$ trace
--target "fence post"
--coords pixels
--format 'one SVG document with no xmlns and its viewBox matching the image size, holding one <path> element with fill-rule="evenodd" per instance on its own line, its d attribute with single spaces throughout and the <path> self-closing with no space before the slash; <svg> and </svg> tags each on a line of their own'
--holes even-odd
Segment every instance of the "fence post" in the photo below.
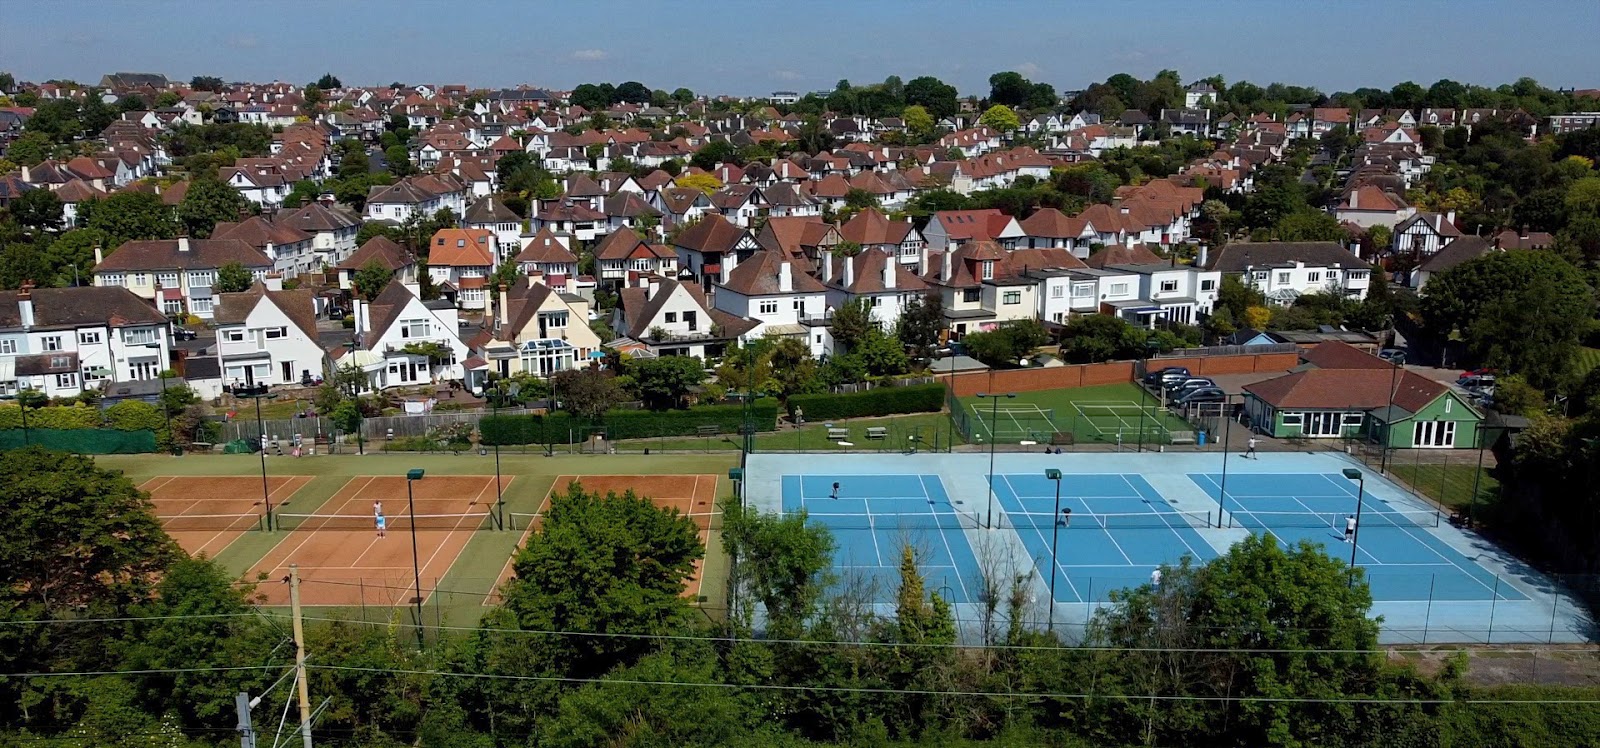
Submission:
<svg viewBox="0 0 1600 748">
<path fill-rule="evenodd" d="M 1488 625 L 1488 629 L 1485 644 L 1492 644 L 1492 637 L 1494 618 L 1496 610 L 1498 598 L 1498 587 L 1500 583 L 1500 575 L 1496 574 L 1495 583 L 1492 591 L 1491 606 L 1491 611 Z"/>
<path fill-rule="evenodd" d="M 1422 638 L 1422 644 L 1426 644 L 1427 642 L 1431 619 L 1431 609 L 1434 598 L 1437 574 L 1430 574 L 1430 586 L 1425 614 L 1424 624 Z"/>
</svg>

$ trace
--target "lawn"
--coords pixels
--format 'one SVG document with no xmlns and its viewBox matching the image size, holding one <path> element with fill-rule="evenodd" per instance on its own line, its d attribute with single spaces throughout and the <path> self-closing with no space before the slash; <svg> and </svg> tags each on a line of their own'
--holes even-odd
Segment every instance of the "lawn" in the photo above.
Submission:
<svg viewBox="0 0 1600 748">
<path fill-rule="evenodd" d="M 1048 430 L 1042 420 L 1021 416 L 1014 418 L 1003 413 L 998 417 L 1002 439 L 1008 435 L 1007 428 L 1043 431 L 1070 432 L 1080 441 L 1114 441 L 1118 426 L 1124 427 L 1128 439 L 1135 438 L 1141 429 L 1148 434 L 1159 432 L 1192 431 L 1193 427 L 1177 416 L 1164 412 L 1149 394 L 1133 383 L 1115 383 L 1085 387 L 1015 393 L 1015 397 L 998 401 L 1000 410 L 1024 408 L 1029 404 L 1052 412 Z M 1151 421 L 1144 421 L 1137 409 L 1114 415 L 1097 415 L 1087 419 L 1080 416 L 1075 405 L 1096 403 L 1143 404 L 1147 409 L 1143 416 Z M 997 405 L 992 401 L 974 397 L 961 399 L 962 406 L 972 417 L 972 427 L 984 431 L 981 423 L 990 417 L 982 409 Z M 1153 421 L 1159 411 L 1160 423 Z"/>
<path fill-rule="evenodd" d="M 1468 462 L 1464 457 L 1462 462 L 1457 464 L 1390 464 L 1390 472 L 1417 491 L 1450 509 L 1464 512 L 1473 502 L 1473 488 L 1478 469 L 1475 461 Z M 1482 477 L 1478 479 L 1478 502 L 1480 506 L 1491 502 L 1498 494 L 1499 484 L 1490 474 L 1489 468 L 1484 468 Z"/>
<path fill-rule="evenodd" d="M 1580 348 L 1576 356 L 1576 364 L 1575 368 L 1576 372 L 1579 376 L 1585 376 L 1591 371 L 1600 366 L 1600 348 L 1591 348 L 1585 347 Z"/>
</svg>

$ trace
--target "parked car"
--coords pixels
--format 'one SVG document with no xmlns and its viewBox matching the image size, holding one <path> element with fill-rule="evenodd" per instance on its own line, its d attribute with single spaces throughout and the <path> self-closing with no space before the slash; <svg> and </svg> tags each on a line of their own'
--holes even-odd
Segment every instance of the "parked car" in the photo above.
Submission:
<svg viewBox="0 0 1600 748">
<path fill-rule="evenodd" d="M 1476 374 L 1475 375 L 1465 376 L 1457 380 L 1457 385 L 1468 391 L 1477 392 L 1487 389 L 1493 390 L 1496 380 L 1495 374 Z"/>
<path fill-rule="evenodd" d="M 1400 366 L 1406 364 L 1406 354 L 1405 350 L 1396 348 L 1385 348 L 1378 352 L 1377 357 L 1394 365 Z"/>
<path fill-rule="evenodd" d="M 184 328 L 179 328 L 175 327 L 172 331 L 172 336 L 175 341 L 190 341 L 198 339 L 196 331 Z"/>
<path fill-rule="evenodd" d="M 1216 383 L 1208 377 L 1191 377 L 1168 385 L 1166 389 L 1169 398 L 1175 398 L 1195 389 L 1206 387 L 1216 388 Z"/>
<path fill-rule="evenodd" d="M 1221 389 L 1216 387 L 1200 387 L 1184 393 L 1174 401 L 1174 404 L 1186 406 L 1204 403 L 1216 403 L 1225 402 L 1229 396 Z"/>
<path fill-rule="evenodd" d="M 1463 371 L 1458 377 L 1457 383 L 1460 384 L 1469 379 L 1476 377 L 1489 376 L 1491 378 L 1498 373 L 1496 369 L 1490 368 L 1480 368 Z"/>
<path fill-rule="evenodd" d="M 1147 373 L 1144 378 L 1144 384 L 1149 385 L 1160 384 L 1164 386 L 1168 383 L 1190 377 L 1190 371 L 1185 367 L 1166 367 L 1159 370 Z"/>
</svg>

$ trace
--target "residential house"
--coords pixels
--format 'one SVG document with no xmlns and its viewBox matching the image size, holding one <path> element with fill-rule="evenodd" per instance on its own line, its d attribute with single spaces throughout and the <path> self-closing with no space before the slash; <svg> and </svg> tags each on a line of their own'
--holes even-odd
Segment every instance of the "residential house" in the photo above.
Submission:
<svg viewBox="0 0 1600 748">
<path fill-rule="evenodd" d="M 535 232 L 545 229 L 549 229 L 558 234 L 565 233 L 585 242 L 593 241 L 601 234 L 608 230 L 608 219 L 605 214 L 591 207 L 584 198 L 565 197 L 557 200 L 544 201 L 531 224 Z"/>
<path fill-rule="evenodd" d="M 495 234 L 501 247 L 519 247 L 523 218 L 501 201 L 498 201 L 491 195 L 471 203 L 466 212 L 462 223 L 465 228 L 491 231 Z"/>
<path fill-rule="evenodd" d="M 1134 275 L 1138 281 L 1136 313 L 1133 309 L 1119 309 L 1120 315 L 1133 321 L 1149 321 L 1148 316 L 1184 324 L 1197 324 L 1203 315 L 1209 315 L 1215 304 L 1220 286 L 1221 271 L 1177 264 L 1173 261 L 1141 264 L 1104 266 L 1104 270 Z"/>
<path fill-rule="evenodd" d="M 274 210 L 280 206 L 290 190 L 291 183 L 280 170 L 264 165 L 247 167 L 232 166 L 219 169 L 221 179 L 239 192 L 244 198 L 261 206 L 265 209 Z"/>
<path fill-rule="evenodd" d="M 273 271 L 285 277 L 295 277 L 303 273 L 321 271 L 321 260 L 312 251 L 314 235 L 259 215 L 248 217 L 239 222 L 218 222 L 212 231 L 211 240 L 235 239 L 242 241 L 266 255 L 273 263 Z"/>
<path fill-rule="evenodd" d="M 837 225 L 823 221 L 820 216 L 791 216 L 783 217 L 773 216 L 768 219 L 756 236 L 757 243 L 764 249 L 781 252 L 792 261 L 797 262 L 809 272 L 814 269 L 814 264 L 821 252 L 842 242 Z"/>
<path fill-rule="evenodd" d="M 1410 273 L 1407 285 L 1420 292 L 1433 276 L 1498 249 L 1482 237 L 1467 235 L 1454 238 L 1441 249 L 1429 256 Z"/>
<path fill-rule="evenodd" d="M 429 217 L 441 210 L 449 210 L 459 218 L 465 216 L 467 187 L 452 174 L 425 174 L 406 177 L 393 184 L 371 186 L 366 205 L 366 220 L 386 220 L 401 224 L 413 217 Z"/>
<path fill-rule="evenodd" d="M 1456 238 L 1462 236 L 1462 232 L 1455 225 L 1455 210 L 1443 213 L 1423 212 L 1417 213 L 1395 225 L 1392 233 L 1394 253 L 1398 256 L 1421 260 L 1433 255 Z"/>
<path fill-rule="evenodd" d="M 362 223 L 359 217 L 338 204 L 319 201 L 305 201 L 297 208 L 283 208 L 274 219 L 275 224 L 292 227 L 312 236 L 311 252 L 316 256 L 312 263 L 316 267 L 329 267 L 336 266 L 354 253 L 357 249 L 356 240 Z"/>
<path fill-rule="evenodd" d="M 761 248 L 748 230 L 738 226 L 719 215 L 708 215 L 681 232 L 674 241 L 679 267 L 708 290 L 714 282 L 727 282 L 728 274 L 741 258 L 746 258 Z"/>
<path fill-rule="evenodd" d="M 158 373 L 168 367 L 171 349 L 168 319 L 148 302 L 124 288 L 88 287 L 36 288 L 28 281 L 18 290 L 0 291 L 0 395 L 14 396 L 21 390 L 34 390 L 52 398 L 68 397 L 116 383 L 158 379 Z"/>
<path fill-rule="evenodd" d="M 571 236 L 554 234 L 546 228 L 533 235 L 513 259 L 520 272 L 531 277 L 535 275 L 542 277 L 544 283 L 562 291 L 572 292 L 572 284 L 576 277 L 579 259 L 570 249 Z"/>
<path fill-rule="evenodd" d="M 815 342 L 810 328 L 801 323 L 804 319 L 824 317 L 828 308 L 825 288 L 817 279 L 797 270 L 794 263 L 784 258 L 780 253 L 762 250 L 754 252 L 726 273 L 726 280 L 715 286 L 713 297 L 714 308 L 735 316 L 751 320 L 758 323 L 744 334 L 746 340 L 762 337 L 792 337 L 805 341 L 814 356 L 830 353 L 829 346 Z"/>
<path fill-rule="evenodd" d="M 497 237 L 493 232 L 481 229 L 440 229 L 430 240 L 428 258 L 429 273 L 434 283 L 451 288 L 459 293 L 457 301 L 461 309 L 486 310 L 488 278 L 503 259 Z"/>
<path fill-rule="evenodd" d="M 621 288 L 618 307 L 613 311 L 612 326 L 620 335 L 640 343 L 654 356 L 691 356 L 706 359 L 721 356 L 730 342 L 736 341 L 749 332 L 758 323 L 712 308 L 699 285 L 653 277 L 640 279 L 643 284 Z"/>
<path fill-rule="evenodd" d="M 641 275 L 651 275 L 663 277 L 676 277 L 680 256 L 674 249 L 663 245 L 647 243 L 631 230 L 620 230 L 607 235 L 594 249 L 598 280 L 609 286 L 625 286 L 636 285 L 632 280 Z"/>
<path fill-rule="evenodd" d="M 1398 195 L 1370 185 L 1363 185 L 1347 191 L 1336 208 L 1334 215 L 1340 222 L 1346 222 L 1365 228 L 1380 225 L 1394 227 L 1417 212 Z"/>
<path fill-rule="evenodd" d="M 173 240 L 137 240 L 124 243 L 107 257 L 97 251 L 93 278 L 96 286 L 125 288 L 142 298 L 156 302 L 163 313 L 169 315 L 189 313 L 207 320 L 212 317 L 218 268 L 231 263 L 241 264 L 258 282 L 272 269 L 273 263 L 266 255 L 245 242 L 234 239 L 192 239 L 181 237 Z"/>
<path fill-rule="evenodd" d="M 662 214 L 662 229 L 670 229 L 695 222 L 714 210 L 709 198 L 703 191 L 692 188 L 664 187 L 658 191 L 652 199 L 652 203 Z"/>
<path fill-rule="evenodd" d="M 354 276 L 370 262 L 375 261 L 393 274 L 393 278 L 403 284 L 409 285 L 417 283 L 417 267 L 415 261 L 404 248 L 381 234 L 371 238 L 352 254 L 336 266 L 340 290 L 351 291 L 354 287 Z"/>
<path fill-rule="evenodd" d="M 841 241 L 855 243 L 863 249 L 873 248 L 888 252 L 902 264 L 912 266 L 920 274 L 925 275 L 927 267 L 927 241 L 910 221 L 891 221 L 875 208 L 866 208 L 839 227 Z"/>
<path fill-rule="evenodd" d="M 1492 240 L 1494 246 L 1503 249 L 1548 249 L 1555 243 L 1552 235 L 1546 232 L 1539 232 L 1529 231 L 1525 227 L 1520 230 L 1506 229 L 1495 235 Z"/>
<path fill-rule="evenodd" d="M 218 294 L 213 316 L 216 332 L 216 359 L 222 382 L 228 386 L 291 385 L 325 375 L 328 363 L 327 355 L 320 344 L 316 327 L 315 298 L 311 290 L 268 290 L 266 284 L 257 284 L 245 292 Z"/>
<path fill-rule="evenodd" d="M 928 284 L 909 267 L 896 261 L 888 252 L 874 249 L 862 251 L 853 256 L 838 255 L 824 249 L 818 263 L 818 277 L 827 289 L 827 306 L 831 310 L 865 299 L 873 319 L 887 331 L 893 330 L 907 304 L 913 299 L 928 294 Z"/>
<path fill-rule="evenodd" d="M 929 254 L 930 270 L 922 275 L 924 280 L 940 294 L 946 320 L 952 339 L 957 339 L 969 332 L 991 330 L 1000 323 L 1016 319 L 1033 318 L 1038 308 L 1036 281 L 1016 272 L 1005 252 L 992 240 L 977 240 L 950 251 Z"/>
<path fill-rule="evenodd" d="M 933 214 L 922 233 L 930 250 L 944 251 L 969 241 L 981 239 L 992 239 L 1008 250 L 1016 248 L 1028 236 L 1016 219 L 996 209 L 961 211 L 939 211 Z"/>
<path fill-rule="evenodd" d="M 603 342 L 588 326 L 590 303 L 579 296 L 562 293 L 530 278 L 529 283 L 497 289 L 492 313 L 486 320 L 487 327 L 472 338 L 473 357 L 469 360 L 467 375 L 470 389 L 479 389 L 489 371 L 505 376 L 521 373 L 544 377 L 583 366 L 598 353 Z"/>
<path fill-rule="evenodd" d="M 1086 220 L 1079 217 L 1069 217 L 1056 208 L 1042 208 L 1018 224 L 1024 236 L 1018 244 L 1030 248 L 1056 248 L 1069 250 L 1080 259 L 1088 257 L 1097 236 Z"/>
<path fill-rule="evenodd" d="M 1309 293 L 1329 293 L 1356 299 L 1364 298 L 1370 282 L 1371 266 L 1335 242 L 1237 242 L 1216 250 L 1205 268 L 1240 277 L 1245 284 L 1262 292 L 1270 303 L 1289 307 L 1299 296 Z"/>
<path fill-rule="evenodd" d="M 606 216 L 606 232 L 611 233 L 619 231 L 632 231 L 648 226 L 653 228 L 652 233 L 658 237 L 662 235 L 660 228 L 662 221 L 661 211 L 651 204 L 641 190 L 620 188 L 615 194 L 604 199 L 601 212 Z"/>
<path fill-rule="evenodd" d="M 354 301 L 355 336 L 353 345 L 341 353 L 334 364 L 340 367 L 353 367 L 362 371 L 373 390 L 466 378 L 463 363 L 467 357 L 467 346 L 462 342 L 456 308 L 445 300 L 423 301 L 402 283 L 393 281 L 371 302 L 359 298 Z"/>
</svg>

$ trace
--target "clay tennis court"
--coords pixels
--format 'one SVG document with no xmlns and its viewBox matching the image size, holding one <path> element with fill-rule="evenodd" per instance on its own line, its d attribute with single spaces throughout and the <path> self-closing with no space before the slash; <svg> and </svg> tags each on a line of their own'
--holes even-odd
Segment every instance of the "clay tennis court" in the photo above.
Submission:
<svg viewBox="0 0 1600 748">
<path fill-rule="evenodd" d="M 704 548 L 715 520 L 721 516 L 716 504 L 717 476 L 709 474 L 687 474 L 683 475 L 620 475 L 558 476 L 534 516 L 508 514 L 508 526 L 526 527 L 518 543 L 519 550 L 534 531 L 542 526 L 542 517 L 548 510 L 552 495 L 566 492 L 572 483 L 579 482 L 585 491 L 602 494 L 615 493 L 620 495 L 631 489 L 638 496 L 648 498 L 658 507 L 674 509 L 691 518 L 698 529 L 699 540 Z M 692 600 L 699 599 L 704 558 L 695 560 L 693 572 L 686 581 L 684 594 Z M 485 600 L 485 605 L 500 604 L 499 589 L 513 575 L 513 556 L 503 568 L 493 591 Z"/>
<path fill-rule="evenodd" d="M 155 513 L 168 533 L 191 556 L 206 555 L 213 558 L 246 532 L 264 529 L 260 520 L 265 511 L 262 480 L 257 476 L 200 477 L 192 476 L 159 476 L 143 482 L 138 488 L 149 493 Z M 308 476 L 268 476 L 267 493 L 275 508 L 286 502 L 312 479 Z"/>
<path fill-rule="evenodd" d="M 288 565 L 298 564 L 302 581 L 301 602 L 309 606 L 401 606 L 411 604 L 416 594 L 413 578 L 412 531 L 408 521 L 406 478 L 399 476 L 366 476 L 353 478 L 312 515 L 276 514 L 276 527 L 286 531 L 284 539 L 249 572 L 250 577 L 263 572 L 268 580 L 259 587 L 270 606 L 288 603 L 288 586 L 276 582 L 288 576 Z M 475 532 L 493 527 L 488 517 L 496 501 L 494 476 L 427 476 L 411 485 L 417 519 L 416 544 L 424 600 L 452 565 Z M 373 502 L 380 502 L 388 523 L 386 537 L 377 537 Z"/>
</svg>

